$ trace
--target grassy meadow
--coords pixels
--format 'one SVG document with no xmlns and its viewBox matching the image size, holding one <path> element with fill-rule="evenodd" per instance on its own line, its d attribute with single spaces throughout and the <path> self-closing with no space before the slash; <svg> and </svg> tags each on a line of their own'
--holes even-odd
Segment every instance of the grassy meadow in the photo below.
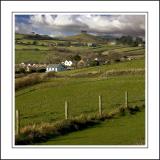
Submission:
<svg viewBox="0 0 160 160">
<path fill-rule="evenodd" d="M 15 79 L 15 85 L 20 87 L 15 88 L 15 109 L 20 111 L 20 127 L 23 131 L 26 126 L 32 126 L 31 133 L 33 139 L 35 132 L 32 133 L 32 128 L 34 132 L 35 126 L 36 125 L 42 126 L 46 124 L 52 133 L 53 126 L 49 124 L 55 124 L 60 123 L 58 127 L 62 127 L 60 121 L 63 124 L 72 126 L 72 121 L 63 122 L 65 115 L 64 111 L 65 101 L 68 101 L 68 112 L 69 120 L 82 115 L 87 116 L 98 114 L 98 100 L 100 94 L 102 97 L 102 109 L 105 114 L 107 114 L 120 107 L 124 107 L 125 97 L 125 92 L 128 91 L 128 106 L 141 106 L 145 105 L 145 61 L 144 57 L 145 51 L 144 47 L 133 47 L 125 45 L 109 45 L 101 44 L 95 47 L 81 46 L 60 47 L 48 46 L 49 43 L 53 43 L 60 42 L 60 40 L 39 40 L 37 45 L 33 44 L 35 40 L 25 38 L 25 35 L 17 34 L 16 37 L 18 42 L 15 47 L 15 63 L 28 62 L 46 63 L 46 61 L 50 55 L 54 58 L 65 58 L 69 55 L 73 55 L 78 54 L 82 57 L 92 54 L 93 56 L 106 54 L 112 57 L 118 55 L 138 57 L 133 60 L 129 60 L 91 67 L 86 67 L 78 69 L 64 71 L 55 73 L 51 73 L 52 75 L 45 73 L 27 74 L 22 77 Z M 124 116 L 108 118 L 99 123 L 95 122 L 95 125 L 91 127 L 89 124 L 85 129 L 56 137 L 51 137 L 47 142 L 39 143 L 37 144 L 58 145 L 83 145 L 129 145 L 137 145 L 145 143 L 145 110 L 144 108 L 135 114 L 127 114 Z M 88 41 L 94 37 L 86 37 Z M 76 37 L 76 39 L 80 39 L 82 37 Z"/>
<path fill-rule="evenodd" d="M 39 145 L 144 145 L 145 143 L 145 113 L 143 109 L 142 111 L 137 113 L 134 115 L 128 115 L 121 117 L 105 121 L 100 124 L 97 124 L 97 125 L 78 132 L 69 133 L 69 134 L 52 139 L 46 142 L 40 143 L 36 143 Z"/>
<path fill-rule="evenodd" d="M 98 96 L 102 94 L 103 102 L 103 110 L 107 112 L 123 104 L 124 104 L 124 94 L 126 90 L 128 91 L 130 104 L 144 104 L 144 97 L 145 93 L 144 88 L 144 75 L 128 75 L 120 76 L 102 77 L 99 75 L 89 78 L 81 78 L 67 77 L 72 73 L 71 75 L 78 74 L 78 71 L 68 71 L 66 72 L 60 72 L 56 74 L 60 75 L 65 77 L 59 78 L 52 78 L 45 81 L 39 84 L 32 86 L 16 91 L 15 99 L 15 103 L 16 109 L 19 109 L 21 113 L 21 126 L 37 123 L 47 122 L 51 122 L 65 118 L 64 117 L 64 103 L 66 99 L 69 104 L 69 116 L 76 116 L 82 113 L 87 114 L 95 112 L 98 112 Z M 102 74 L 106 71 L 111 69 L 113 70 L 117 70 L 137 68 L 144 68 L 144 60 L 138 60 L 131 63 L 127 62 L 110 65 L 103 66 L 98 68 L 101 69 Z M 95 71 L 97 71 L 97 66 L 92 68 L 84 69 L 83 73 L 87 72 L 88 73 Z"/>
</svg>

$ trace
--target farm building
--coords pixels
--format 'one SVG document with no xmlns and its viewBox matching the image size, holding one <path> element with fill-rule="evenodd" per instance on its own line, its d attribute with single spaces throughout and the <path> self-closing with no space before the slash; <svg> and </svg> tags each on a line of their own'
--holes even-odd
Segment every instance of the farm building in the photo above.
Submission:
<svg viewBox="0 0 160 160">
<path fill-rule="evenodd" d="M 57 72 L 66 70 L 66 67 L 64 65 L 60 64 L 51 64 L 46 67 L 46 72 L 54 71 Z"/>
<path fill-rule="evenodd" d="M 72 66 L 73 62 L 71 61 L 64 60 L 66 61 L 61 63 L 64 64 L 66 66 Z"/>
<path fill-rule="evenodd" d="M 116 45 L 116 41 L 112 41 L 108 43 L 111 45 Z"/>
<path fill-rule="evenodd" d="M 90 47 L 96 47 L 96 44 L 94 43 L 87 43 L 87 46 Z"/>
</svg>

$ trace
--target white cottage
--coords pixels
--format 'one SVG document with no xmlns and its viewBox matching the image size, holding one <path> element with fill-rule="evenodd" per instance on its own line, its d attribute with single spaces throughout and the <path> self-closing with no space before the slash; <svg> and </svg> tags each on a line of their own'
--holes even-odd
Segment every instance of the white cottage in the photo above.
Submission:
<svg viewBox="0 0 160 160">
<path fill-rule="evenodd" d="M 46 72 L 54 71 L 57 72 L 66 70 L 66 67 L 64 65 L 60 64 L 51 64 L 46 67 Z"/>
<path fill-rule="evenodd" d="M 67 61 L 67 59 L 64 63 L 65 66 L 72 66 L 73 62 L 71 61 Z"/>
</svg>

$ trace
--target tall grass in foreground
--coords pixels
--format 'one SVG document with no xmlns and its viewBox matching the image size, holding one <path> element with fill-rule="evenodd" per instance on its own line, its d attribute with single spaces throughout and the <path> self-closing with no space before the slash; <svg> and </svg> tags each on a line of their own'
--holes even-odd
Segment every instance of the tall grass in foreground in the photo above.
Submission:
<svg viewBox="0 0 160 160">
<path fill-rule="evenodd" d="M 20 133 L 19 135 L 16 135 L 15 144 L 18 145 L 24 145 L 33 144 L 46 141 L 51 138 L 52 138 L 69 133 L 75 131 L 81 130 L 91 126 L 99 124 L 102 121 L 113 118 L 119 116 L 125 116 L 125 114 L 134 114 L 139 111 L 145 106 L 143 105 L 141 106 L 134 106 L 126 108 L 122 106 L 118 108 L 107 114 L 108 113 L 102 113 L 102 115 L 96 114 L 85 115 L 83 114 L 79 116 L 65 120 L 58 121 L 54 123 L 44 123 L 37 125 L 32 125 L 21 128 Z"/>
<path fill-rule="evenodd" d="M 18 78 L 15 80 L 15 90 L 16 90 L 29 86 L 33 86 L 31 85 L 37 84 L 47 79 L 48 78 L 55 77 L 55 75 L 56 77 L 55 72 L 47 72 L 49 73 L 38 74 L 40 73 L 35 73 L 28 75 L 24 77 Z"/>
</svg>

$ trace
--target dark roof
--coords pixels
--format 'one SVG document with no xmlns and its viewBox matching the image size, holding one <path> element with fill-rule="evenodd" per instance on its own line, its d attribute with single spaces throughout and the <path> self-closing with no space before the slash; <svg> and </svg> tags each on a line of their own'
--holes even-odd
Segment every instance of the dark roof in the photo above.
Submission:
<svg viewBox="0 0 160 160">
<path fill-rule="evenodd" d="M 47 67 L 52 68 L 65 67 L 64 65 L 60 64 L 50 64 L 46 67 L 49 68 Z"/>
</svg>

